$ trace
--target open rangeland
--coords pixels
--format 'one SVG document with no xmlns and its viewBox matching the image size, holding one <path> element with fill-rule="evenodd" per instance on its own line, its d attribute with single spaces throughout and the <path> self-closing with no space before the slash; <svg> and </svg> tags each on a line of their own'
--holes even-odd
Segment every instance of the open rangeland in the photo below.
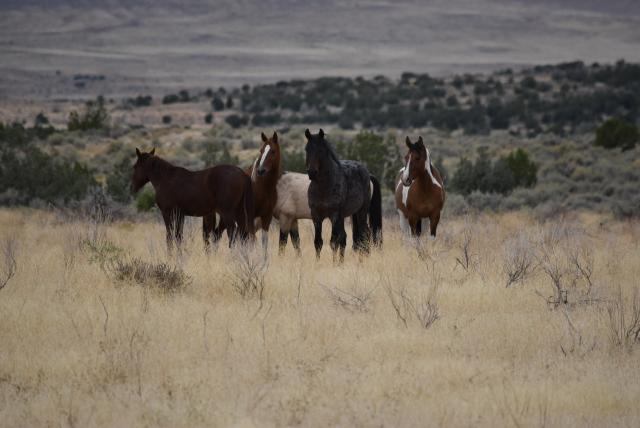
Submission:
<svg viewBox="0 0 640 428">
<path fill-rule="evenodd" d="M 15 273 L 0 292 L 0 426 L 319 426 L 640 426 L 640 373 L 638 336 L 640 323 L 640 223 L 614 221 L 589 215 L 577 215 L 541 223 L 521 213 L 449 219 L 445 212 L 435 241 L 424 240 L 419 248 L 401 238 L 396 217 L 385 219 L 383 248 L 361 258 L 348 247 L 343 265 L 333 265 L 330 251 L 315 259 L 311 223 L 301 222 L 302 258 L 291 247 L 279 258 L 277 228 L 272 226 L 266 263 L 260 250 L 230 250 L 223 241 L 216 252 L 204 254 L 199 221 L 188 222 L 182 254 L 166 255 L 163 226 L 158 215 L 145 221 L 100 223 L 34 210 L 1 210 L 0 215 L 2 283 L 15 265 Z"/>
</svg>

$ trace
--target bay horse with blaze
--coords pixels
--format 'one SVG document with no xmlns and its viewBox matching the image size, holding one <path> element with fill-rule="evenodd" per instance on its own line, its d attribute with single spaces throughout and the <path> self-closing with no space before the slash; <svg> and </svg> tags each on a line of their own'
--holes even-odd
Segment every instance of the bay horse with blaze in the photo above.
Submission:
<svg viewBox="0 0 640 428">
<path fill-rule="evenodd" d="M 435 239 L 440 216 L 445 200 L 445 192 L 442 178 L 439 171 L 431 163 L 430 151 L 425 147 L 421 135 L 416 143 L 412 143 L 408 136 L 405 141 L 408 148 L 405 158 L 406 164 L 400 171 L 395 192 L 395 201 L 400 220 L 401 229 L 412 236 L 417 237 L 421 235 L 421 218 L 428 218 L 430 222 L 430 236 Z"/>
<path fill-rule="evenodd" d="M 268 244 L 268 232 L 274 213 L 274 209 L 278 199 L 277 185 L 282 174 L 281 165 L 281 156 L 277 133 L 274 132 L 272 137 L 268 138 L 264 133 L 261 133 L 262 143 L 258 157 L 247 171 L 251 179 L 252 186 L 255 203 L 255 228 L 262 228 L 262 244 L 266 253 Z"/>
<path fill-rule="evenodd" d="M 229 233 L 230 245 L 236 236 L 244 240 L 253 238 L 255 233 L 253 224 L 254 212 L 254 199 L 250 179 L 241 168 L 229 165 L 220 165 L 197 171 L 191 171 L 174 165 L 155 155 L 155 148 L 146 154 L 136 148 L 137 160 L 133 168 L 131 191 L 136 194 L 148 181 L 154 186 L 156 203 L 161 212 L 165 225 L 168 250 L 172 250 L 173 240 L 179 246 L 182 240 L 184 220 L 185 216 L 203 217 L 203 234 L 205 248 L 209 248 L 209 236 L 213 234 L 214 242 L 219 240 L 222 230 L 218 229 L 214 232 L 216 212 L 221 218 L 222 224 L 237 226 L 237 236 L 233 230 Z"/>
</svg>

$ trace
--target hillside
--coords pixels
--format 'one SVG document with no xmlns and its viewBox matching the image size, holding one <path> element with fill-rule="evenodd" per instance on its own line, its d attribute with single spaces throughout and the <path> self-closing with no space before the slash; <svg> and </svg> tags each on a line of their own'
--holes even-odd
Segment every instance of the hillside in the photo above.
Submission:
<svg viewBox="0 0 640 428">
<path fill-rule="evenodd" d="M 609 1 L 604 5 L 594 1 L 529 2 L 512 0 L 448 1 L 342 1 L 304 2 L 289 0 L 250 1 L 175 0 L 149 1 L 29 0 L 2 2 L 0 6 L 0 74 L 0 97 L 49 99 L 94 97 L 100 93 L 121 96 L 134 92 L 150 92 L 155 95 L 179 87 L 190 89 L 271 82 L 285 79 L 327 76 L 372 77 L 377 74 L 395 77 L 408 70 L 440 76 L 581 59 L 587 62 L 613 62 L 620 58 L 639 61 L 638 2 L 623 0 Z M 72 78 L 76 74 L 105 75 L 102 84 L 76 88 Z"/>
<path fill-rule="evenodd" d="M 405 73 L 396 80 L 380 76 L 369 79 L 331 78 L 284 81 L 273 84 L 222 88 L 199 91 L 182 90 L 156 97 L 144 94 L 117 99 L 106 99 L 104 106 L 108 121 L 106 130 L 66 131 L 71 111 L 83 112 L 86 107 L 80 101 L 18 102 L 0 104 L 0 122 L 24 121 L 28 127 L 37 120 L 54 126 L 39 124 L 34 134 L 26 133 L 33 146 L 57 159 L 85 164 L 95 179 L 109 188 L 109 182 L 118 183 L 121 202 L 131 201 L 127 188 L 134 148 L 158 147 L 160 155 L 184 167 L 197 168 L 221 162 L 248 165 L 257 154 L 260 131 L 276 129 L 280 134 L 284 152 L 285 169 L 303 170 L 303 129 L 323 127 L 342 155 L 378 163 L 369 165 L 386 184 L 386 211 L 394 214 L 390 193 L 396 169 L 401 167 L 405 136 L 423 136 L 444 176 L 451 194 L 446 207 L 452 215 L 477 210 L 529 210 L 542 219 L 573 210 L 594 211 L 623 218 L 640 214 L 640 158 L 637 150 L 609 150 L 594 146 L 595 128 L 611 115 L 637 123 L 640 103 L 640 66 L 632 63 L 596 64 L 571 63 L 536 67 L 519 71 L 505 70 L 487 74 L 465 74 L 436 79 L 425 74 Z M 537 166 L 537 185 L 498 193 L 488 191 L 456 193 L 451 181 L 463 164 L 460 159 L 477 159 L 482 153 L 492 162 L 518 149 L 525 149 Z M 383 160 L 367 158 L 367 148 L 350 149 L 361 138 L 385 145 Z M 2 204 L 15 204 L 25 200 L 16 197 L 11 178 L 4 181 Z M 77 81 L 92 85 L 92 79 L 80 75 Z"/>
</svg>

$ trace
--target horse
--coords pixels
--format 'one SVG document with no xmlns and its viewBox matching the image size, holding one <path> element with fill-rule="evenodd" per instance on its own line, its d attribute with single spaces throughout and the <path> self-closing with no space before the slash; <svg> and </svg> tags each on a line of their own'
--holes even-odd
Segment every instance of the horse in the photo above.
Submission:
<svg viewBox="0 0 640 428">
<path fill-rule="evenodd" d="M 215 229 L 215 213 L 220 215 L 222 223 L 233 226 L 229 234 L 231 244 L 239 236 L 242 240 L 253 239 L 255 233 L 253 224 L 254 212 L 254 198 L 250 179 L 241 168 L 229 165 L 220 165 L 198 171 L 191 171 L 174 165 L 155 155 L 155 148 L 146 154 L 136 148 L 137 159 L 133 169 L 131 190 L 135 195 L 148 181 L 154 186 L 156 203 L 162 214 L 166 230 L 167 249 L 171 252 L 174 239 L 179 249 L 182 240 L 184 220 L 185 216 L 203 217 L 203 237 L 206 249 L 209 249 L 209 236 L 213 234 L 214 241 L 218 242 L 223 230 Z M 234 233 L 236 223 L 238 228 L 238 234 Z"/>
<path fill-rule="evenodd" d="M 298 219 L 312 219 L 311 212 L 308 200 L 308 192 L 310 181 L 308 175 L 295 172 L 284 172 L 277 184 L 277 200 L 274 210 L 274 217 L 278 220 L 280 229 L 279 242 L 279 254 L 283 254 L 286 247 L 289 235 L 291 236 L 291 241 L 298 255 L 301 255 L 298 225 Z"/>
<path fill-rule="evenodd" d="M 328 217 L 332 223 L 331 244 L 334 261 L 338 250 L 341 263 L 344 259 L 344 252 L 346 245 L 346 233 L 344 227 L 344 217 L 352 216 L 353 248 L 359 252 L 368 253 L 372 237 L 375 245 L 380 245 L 382 240 L 382 223 L 380 186 L 378 180 L 370 174 L 366 167 L 358 162 L 350 160 L 340 160 L 333 148 L 325 138 L 324 130 L 320 129 L 318 134 L 311 134 L 307 128 L 304 133 L 307 140 L 305 148 L 307 173 L 311 181 L 308 191 L 308 200 L 315 231 L 314 243 L 317 258 L 319 258 L 322 246 L 322 221 Z M 367 225 L 367 215 L 370 221 Z"/>
<path fill-rule="evenodd" d="M 408 136 L 405 141 L 408 148 L 405 158 L 406 164 L 400 171 L 395 192 L 396 207 L 399 215 L 401 229 L 415 237 L 419 237 L 421 233 L 421 218 L 430 218 L 430 236 L 435 240 L 438 223 L 445 200 L 445 193 L 443 181 L 440 172 L 431 163 L 430 151 L 425 147 L 421 135 L 416 143 L 412 143 Z"/>
<path fill-rule="evenodd" d="M 258 157 L 246 172 L 251 177 L 251 181 L 255 203 L 255 228 L 262 228 L 262 244 L 266 253 L 268 245 L 268 231 L 273 217 L 274 211 L 278 198 L 277 185 L 282 174 L 281 165 L 281 154 L 278 140 L 278 136 L 275 131 L 270 139 L 262 132 L 261 136 L 263 143 L 260 149 Z"/>
</svg>

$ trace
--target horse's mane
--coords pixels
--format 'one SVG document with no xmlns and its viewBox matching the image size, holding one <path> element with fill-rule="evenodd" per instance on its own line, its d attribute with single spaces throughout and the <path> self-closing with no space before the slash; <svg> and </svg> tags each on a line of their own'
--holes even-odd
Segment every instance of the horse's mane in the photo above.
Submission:
<svg viewBox="0 0 640 428">
<path fill-rule="evenodd" d="M 330 156 L 335 162 L 338 166 L 340 165 L 340 161 L 338 155 L 333 146 L 329 141 L 324 138 L 322 138 L 322 140 L 325 144 L 328 150 Z"/>
<path fill-rule="evenodd" d="M 156 170 L 164 170 L 174 168 L 176 168 L 176 166 L 172 164 L 168 161 L 153 154 L 152 159 L 152 168 Z"/>
</svg>

